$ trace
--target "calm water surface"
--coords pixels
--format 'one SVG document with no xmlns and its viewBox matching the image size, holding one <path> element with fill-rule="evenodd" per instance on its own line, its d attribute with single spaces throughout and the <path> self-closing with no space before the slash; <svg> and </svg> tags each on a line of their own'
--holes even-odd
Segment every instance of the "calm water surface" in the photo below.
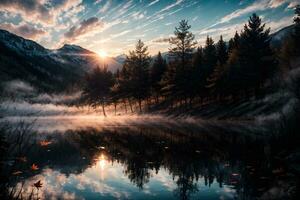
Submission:
<svg viewBox="0 0 300 200">
<path fill-rule="evenodd" d="M 179 121 L 152 117 L 125 119 L 120 117 L 112 120 L 94 117 L 83 117 L 40 117 L 35 119 L 31 118 L 6 118 L 10 125 L 19 129 L 9 139 L 13 145 L 10 149 L 11 156 L 5 168 L 10 176 L 10 188 L 16 191 L 21 190 L 24 196 L 32 194 L 42 199 L 167 199 L 255 199 L 265 193 L 269 188 L 274 178 L 272 170 L 277 164 L 271 160 L 271 146 L 260 137 L 249 137 L 249 129 L 241 129 L 242 125 L 222 124 L 207 124 L 191 120 Z M 40 180 L 41 187 L 34 186 Z M 34 124 L 29 123 L 34 120 Z"/>
</svg>

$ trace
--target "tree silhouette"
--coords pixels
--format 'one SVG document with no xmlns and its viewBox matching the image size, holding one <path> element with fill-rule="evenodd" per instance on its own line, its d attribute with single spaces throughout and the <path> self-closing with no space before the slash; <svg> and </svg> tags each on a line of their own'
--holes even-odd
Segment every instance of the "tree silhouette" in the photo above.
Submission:
<svg viewBox="0 0 300 200">
<path fill-rule="evenodd" d="M 231 50 L 238 48 L 240 39 L 240 34 L 239 36 L 238 32 L 236 32 L 233 38 L 230 39 L 228 43 L 228 51 L 229 53 L 233 51 Z"/>
<path fill-rule="evenodd" d="M 195 53 L 194 53 L 192 65 L 193 69 L 192 70 L 193 72 L 190 78 L 191 78 L 193 82 L 192 87 L 191 95 L 189 95 L 193 98 L 196 96 L 201 96 L 201 95 L 203 91 L 203 87 L 205 83 L 205 79 L 203 79 L 202 74 L 204 71 L 204 61 L 203 48 L 201 47 L 199 47 Z"/>
<path fill-rule="evenodd" d="M 165 60 L 163 58 L 160 52 L 159 52 L 156 59 L 155 59 L 150 71 L 150 78 L 152 93 L 156 98 L 156 102 L 158 103 L 158 97 L 160 93 L 162 86 L 161 87 L 161 82 L 163 75 L 165 72 L 167 68 L 167 64 Z"/>
<path fill-rule="evenodd" d="M 150 88 L 149 71 L 150 61 L 151 59 L 148 52 L 148 47 L 144 45 L 144 43 L 140 40 L 137 41 L 136 47 L 134 51 L 130 51 L 128 56 L 126 58 L 121 74 L 122 78 L 121 79 L 121 83 L 124 84 L 123 89 L 128 96 L 131 96 L 139 102 L 139 107 L 141 113 L 143 107 L 141 106 L 142 100 L 146 98 L 149 94 Z"/>
<path fill-rule="evenodd" d="M 236 57 L 235 61 L 233 62 L 234 59 L 231 59 L 232 65 L 236 67 L 232 68 L 236 71 L 235 77 L 230 77 L 230 79 L 238 81 L 238 83 L 241 87 L 241 90 L 249 91 L 249 89 L 253 88 L 256 90 L 256 94 L 262 86 L 266 79 L 271 77 L 276 68 L 275 69 L 276 64 L 274 58 L 273 53 L 270 46 L 270 41 L 271 39 L 269 35 L 270 29 L 265 29 L 265 24 L 261 24 L 261 19 L 254 13 L 250 18 L 248 22 L 245 26 L 240 36 L 239 45 L 235 54 L 237 55 L 231 54 L 232 57 Z"/>
<path fill-rule="evenodd" d="M 291 36 L 287 38 L 284 42 L 283 46 L 282 46 L 280 54 L 282 69 L 284 72 L 296 67 L 297 67 L 297 63 L 299 62 L 300 50 L 299 51 L 300 41 L 300 5 L 295 6 L 295 16 L 293 21 L 294 23 L 294 27 Z"/>
<path fill-rule="evenodd" d="M 96 108 L 99 105 L 103 106 L 102 107 L 103 115 L 106 116 L 105 108 L 105 104 L 109 102 L 110 93 L 110 89 L 113 85 L 113 76 L 111 72 L 107 70 L 107 66 L 102 67 L 104 68 L 97 67 L 90 73 L 86 75 L 85 80 L 85 84 L 83 90 L 83 97 L 86 101 L 86 102 Z"/>
<path fill-rule="evenodd" d="M 217 63 L 213 72 L 208 79 L 208 83 L 207 87 L 210 89 L 213 94 L 218 95 L 222 93 L 223 93 L 224 79 L 223 75 L 225 70 L 225 64 L 227 63 L 228 57 L 228 53 L 227 48 L 222 36 L 220 36 L 220 39 L 216 45 L 216 49 Z"/>
<path fill-rule="evenodd" d="M 169 55 L 173 63 L 169 66 L 176 69 L 170 69 L 173 73 L 175 70 L 175 76 L 171 78 L 171 80 L 167 81 L 168 86 L 174 85 L 173 89 L 175 89 L 175 93 L 182 97 L 186 100 L 188 95 L 190 94 L 191 85 L 191 81 L 189 78 L 191 74 L 192 64 L 192 59 L 195 48 L 197 43 L 194 39 L 194 35 L 188 30 L 192 27 L 189 25 L 187 20 L 183 20 L 179 22 L 179 26 L 175 28 L 174 35 L 176 36 L 170 38 L 169 42 L 170 42 L 171 47 L 169 50 Z"/>
<path fill-rule="evenodd" d="M 300 56 L 298 55 L 300 55 L 299 45 L 300 47 L 300 5 L 297 5 L 295 8 L 295 14 L 296 16 L 294 18 L 294 22 L 295 26 L 294 33 L 292 35 L 293 39 L 294 37 L 296 47 L 299 47 L 294 50 L 296 50 L 296 55 Z"/>
</svg>

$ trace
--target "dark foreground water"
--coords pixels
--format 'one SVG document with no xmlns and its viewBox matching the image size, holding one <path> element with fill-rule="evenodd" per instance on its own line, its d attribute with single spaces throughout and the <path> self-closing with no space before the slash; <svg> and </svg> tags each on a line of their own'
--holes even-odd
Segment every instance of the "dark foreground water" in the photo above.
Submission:
<svg viewBox="0 0 300 200">
<path fill-rule="evenodd" d="M 129 122 L 110 123 L 94 125 L 100 119 L 83 119 L 75 121 L 70 119 L 45 118 L 34 122 L 34 124 L 11 119 L 10 135 L 6 138 L 10 146 L 6 152 L 2 172 L 2 183 L 6 181 L 7 191 L 11 197 L 38 199 L 209 199 L 269 199 L 275 197 L 286 199 L 295 192 L 296 179 L 294 175 L 288 173 L 285 165 L 274 157 L 274 146 L 264 136 L 253 136 L 248 124 L 243 126 L 249 127 L 242 130 L 243 125 L 236 126 L 229 123 L 221 125 L 205 124 L 198 126 L 200 122 L 189 120 L 184 122 L 163 120 L 159 119 L 159 123 L 155 123 L 155 119 L 149 118 L 141 123 L 136 123 L 137 118 Z"/>
</svg>

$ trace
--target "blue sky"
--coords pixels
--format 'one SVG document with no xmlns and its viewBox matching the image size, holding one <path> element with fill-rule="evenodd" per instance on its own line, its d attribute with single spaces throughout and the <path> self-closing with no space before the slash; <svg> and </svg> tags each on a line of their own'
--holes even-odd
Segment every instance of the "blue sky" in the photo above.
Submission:
<svg viewBox="0 0 300 200">
<path fill-rule="evenodd" d="M 134 48 L 135 43 L 138 39 L 142 39 L 149 47 L 150 54 L 155 54 L 159 51 L 167 51 L 169 45 L 166 39 L 172 35 L 175 27 L 181 19 L 187 19 L 192 26 L 191 30 L 195 35 L 196 39 L 201 46 L 207 35 L 212 36 L 216 41 L 222 33 L 225 39 L 232 37 L 235 31 L 240 31 L 250 15 L 254 12 L 260 15 L 272 32 L 291 24 L 293 16 L 293 8 L 300 0 L 182 0 L 0 0 L 0 28 L 5 29 L 29 39 L 33 39 L 48 48 L 58 48 L 66 43 L 76 44 L 99 53 L 114 56 L 125 53 Z"/>
</svg>

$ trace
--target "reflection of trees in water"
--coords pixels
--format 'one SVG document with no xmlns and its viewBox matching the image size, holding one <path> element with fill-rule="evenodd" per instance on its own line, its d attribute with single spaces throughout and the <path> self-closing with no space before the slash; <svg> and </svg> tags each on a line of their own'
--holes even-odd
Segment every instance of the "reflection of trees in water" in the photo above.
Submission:
<svg viewBox="0 0 300 200">
<path fill-rule="evenodd" d="M 198 191 L 198 187 L 196 183 L 195 184 L 193 178 L 185 177 L 179 177 L 177 181 L 176 180 L 177 188 L 174 192 L 180 199 L 185 200 L 189 199 L 192 194 Z"/>
<path fill-rule="evenodd" d="M 154 129 L 140 130 L 142 129 L 123 129 L 107 130 L 97 134 L 96 132 L 89 138 L 90 134 L 83 132 L 79 133 L 80 136 L 78 142 L 86 149 L 90 149 L 89 145 L 93 146 L 102 145 L 106 147 L 109 155 L 109 159 L 114 162 L 116 161 L 125 166 L 124 173 L 132 183 L 142 189 L 147 182 L 148 184 L 153 169 L 157 173 L 160 168 L 166 168 L 172 176 L 178 188 L 173 192 L 181 199 L 188 199 L 199 190 L 197 183 L 202 177 L 206 186 L 211 186 L 216 180 L 221 188 L 224 184 L 231 185 L 232 180 L 231 173 L 239 173 L 239 177 L 234 181 L 241 181 L 240 176 L 244 167 L 242 162 L 236 162 L 240 155 L 236 153 L 236 149 L 243 149 L 244 141 L 237 137 L 232 138 L 228 135 L 226 139 L 221 135 L 216 135 L 212 136 L 204 134 L 187 133 L 183 134 L 179 132 Z M 235 187 L 240 190 L 247 189 L 243 194 L 251 192 L 245 196 L 253 196 L 258 191 L 243 188 L 243 183 L 237 182 Z M 252 189 L 255 185 L 246 185 Z M 221 143 L 221 140 L 226 141 L 226 143 Z M 242 180 L 246 182 L 249 180 Z M 252 143 L 248 140 L 246 141 Z"/>
<path fill-rule="evenodd" d="M 133 184 L 142 189 L 148 183 L 153 172 L 158 173 L 159 169 L 164 168 L 172 175 L 177 187 L 173 193 L 181 199 L 188 199 L 199 190 L 197 183 L 200 178 L 203 179 L 206 186 L 210 186 L 216 180 L 221 188 L 225 184 L 232 185 L 232 181 L 239 181 L 234 184 L 241 196 L 253 196 L 258 194 L 256 187 L 257 183 L 247 176 L 241 154 L 250 145 L 256 147 L 252 153 L 255 161 L 263 160 L 262 155 L 257 153 L 262 149 L 258 147 L 259 142 L 250 138 L 245 139 L 244 137 L 220 134 L 200 133 L 193 130 L 184 132 L 180 131 L 171 131 L 167 129 L 151 128 L 146 129 L 137 127 L 130 128 L 126 127 L 115 128 L 99 131 L 93 129 L 77 131 L 69 131 L 63 134 L 52 134 L 47 139 L 54 141 L 49 152 L 37 145 L 28 153 L 28 160 L 37 162 L 41 167 L 46 166 L 53 169 L 57 169 L 63 173 L 67 174 L 74 173 L 80 173 L 95 163 L 95 158 L 99 157 L 101 153 L 105 152 L 107 159 L 113 162 L 120 162 L 124 167 L 124 173 Z M 238 178 L 232 177 L 231 173 L 239 173 Z M 31 175 L 26 173 L 25 177 Z M 101 149 L 102 145 L 106 150 Z M 253 158 L 247 156 L 249 160 Z"/>
<path fill-rule="evenodd" d="M 31 173 L 20 171 L 21 170 L 16 171 L 16 170 L 24 167 L 27 160 L 27 156 L 35 143 L 35 134 L 32 129 L 34 122 L 28 123 L 21 121 L 16 126 L 12 127 L 7 124 L 1 124 L 0 131 L 0 199 L 22 199 L 22 195 L 24 182 L 18 175 L 22 174 L 23 175 L 27 176 Z M 37 195 L 38 199 L 38 194 L 33 188 L 29 198 L 27 199 L 35 199 L 31 196 Z M 15 183 L 21 180 L 21 187 L 16 187 Z"/>
<path fill-rule="evenodd" d="M 150 174 L 149 169 L 144 161 L 145 160 L 143 160 L 139 158 L 134 159 L 136 160 L 132 160 L 128 162 L 127 163 L 126 169 L 124 171 L 125 175 L 127 175 L 129 179 L 132 183 L 136 185 L 140 188 L 143 189 L 144 184 L 148 183 L 150 178 Z"/>
</svg>

